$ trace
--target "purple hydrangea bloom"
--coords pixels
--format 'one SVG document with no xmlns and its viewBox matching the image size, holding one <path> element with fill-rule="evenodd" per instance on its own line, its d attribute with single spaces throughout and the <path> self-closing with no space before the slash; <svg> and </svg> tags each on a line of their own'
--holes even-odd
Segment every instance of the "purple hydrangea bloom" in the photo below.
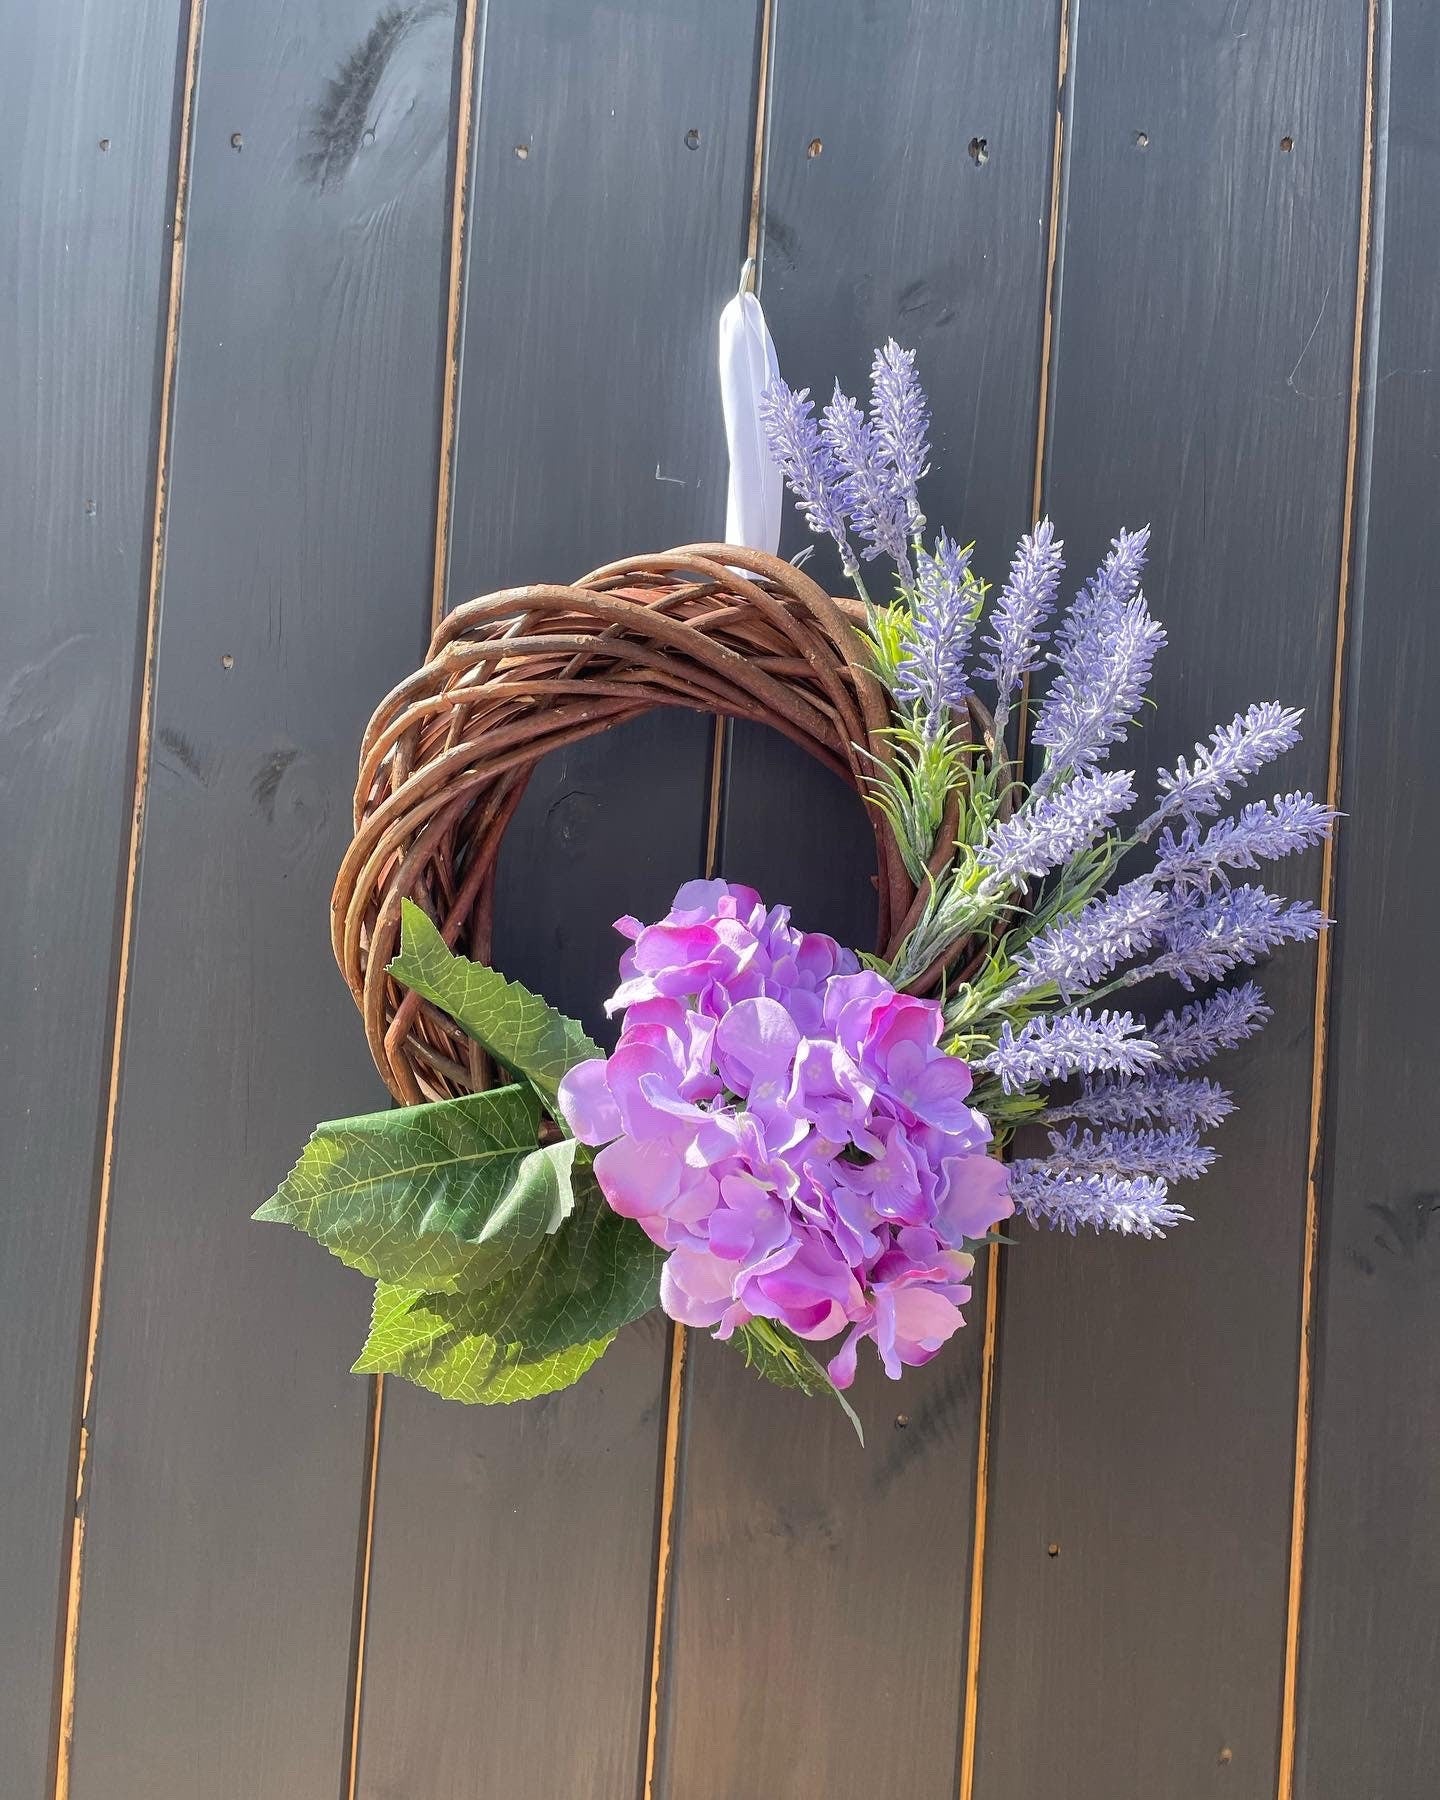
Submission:
<svg viewBox="0 0 1440 1800">
<path fill-rule="evenodd" d="M 1035 786 L 1041 793 L 1066 775 L 1093 767 L 1114 743 L 1122 740 L 1145 694 L 1155 654 L 1165 641 L 1165 631 L 1151 616 L 1137 586 L 1149 533 L 1147 528 L 1135 533 L 1121 531 L 1101 566 L 1072 605 L 1059 630 L 1051 660 L 1058 670 L 1040 708 L 1034 740 L 1048 751 L 1045 768 Z"/>
<path fill-rule="evenodd" d="M 936 738 L 949 726 L 952 711 L 963 704 L 969 691 L 965 664 L 974 623 L 978 593 L 966 579 L 971 554 L 943 534 L 937 539 L 934 554 L 921 550 L 918 555 L 917 584 L 912 604 L 913 634 L 907 642 L 897 667 L 896 698 L 918 711 L 926 736 Z"/>
<path fill-rule="evenodd" d="M 1211 735 L 1209 747 L 1197 744 L 1193 764 L 1181 758 L 1173 770 L 1160 770 L 1157 783 L 1163 800 L 1142 831 L 1147 832 L 1155 824 L 1178 813 L 1191 821 L 1214 814 L 1233 789 L 1299 741 L 1301 713 L 1270 701 L 1251 706 L 1244 714 L 1237 714 L 1229 726 L 1217 728 Z"/>
<path fill-rule="evenodd" d="M 1169 1199 L 1167 1183 L 1149 1176 L 1124 1176 L 1108 1173 L 1079 1175 L 1048 1159 L 1022 1159 L 1011 1165 L 1011 1193 L 1017 1207 L 1034 1224 L 1064 1230 L 1074 1235 L 1078 1229 L 1111 1230 L 1144 1237 L 1164 1236 L 1168 1229 L 1190 1218 L 1181 1206 Z"/>
<path fill-rule="evenodd" d="M 561 1084 L 559 1108 L 577 1139 L 598 1147 L 594 1174 L 609 1204 L 669 1252 L 662 1274 L 661 1304 L 672 1318 L 726 1335 L 755 1318 L 773 1319 L 805 1339 L 846 1338 L 829 1368 L 837 1387 L 852 1381 L 859 1341 L 872 1337 L 888 1374 L 929 1359 L 961 1324 L 973 1259 L 968 1247 L 1011 1211 L 1005 1166 L 989 1154 L 990 1126 L 967 1102 L 969 1067 L 939 1048 L 942 1017 L 938 1004 L 902 994 L 827 937 L 795 931 L 784 907 L 768 911 L 753 890 L 714 881 L 686 884 L 666 918 L 648 927 L 626 918 L 617 927 L 632 940 L 610 1008 L 626 1010 L 616 1051 L 573 1068 Z"/>
<path fill-rule="evenodd" d="M 907 498 L 890 463 L 876 426 L 862 413 L 854 400 L 842 392 L 837 382 L 832 399 L 824 411 L 820 434 L 843 475 L 842 506 L 867 547 L 863 554 L 868 561 L 881 554 L 889 555 L 899 566 L 909 586 L 912 579 L 908 552 L 909 512 Z"/>
<path fill-rule="evenodd" d="M 927 401 L 914 370 L 914 351 L 902 350 L 892 337 L 875 355 L 871 372 L 872 396 L 871 416 L 881 446 L 894 471 L 896 487 L 906 509 L 908 536 L 916 538 L 925 525 L 918 503 L 917 485 L 928 471 L 930 414 Z"/>
<path fill-rule="evenodd" d="M 829 535 L 837 544 L 846 574 L 853 577 L 860 567 L 849 541 L 843 500 L 845 476 L 814 418 L 808 388 L 794 392 L 778 379 L 763 394 L 759 408 L 772 456 L 798 501 L 809 528 L 819 535 Z"/>
<path fill-rule="evenodd" d="M 1033 799 L 1010 818 L 993 826 L 977 858 L 982 868 L 1008 881 L 1040 878 L 1068 862 L 1095 843 L 1134 804 L 1135 796 L 1130 772 L 1090 770 L 1048 794 Z"/>
<path fill-rule="evenodd" d="M 1144 1023 L 1129 1013 L 1102 1011 L 1095 1017 L 1088 1008 L 1082 1013 L 1074 1011 L 1033 1017 L 1016 1032 L 1008 1021 L 1002 1024 L 997 1047 L 976 1065 L 997 1077 L 1008 1093 L 1069 1078 L 1078 1073 L 1110 1072 L 1136 1075 L 1159 1060 L 1159 1051 L 1143 1037 Z"/>
</svg>

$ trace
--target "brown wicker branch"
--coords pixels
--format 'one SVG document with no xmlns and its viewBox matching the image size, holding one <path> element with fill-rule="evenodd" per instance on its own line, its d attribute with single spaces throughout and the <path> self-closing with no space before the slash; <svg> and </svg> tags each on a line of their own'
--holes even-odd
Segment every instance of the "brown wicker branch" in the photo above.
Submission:
<svg viewBox="0 0 1440 1800">
<path fill-rule="evenodd" d="M 867 808 L 877 844 L 878 945 L 890 947 L 921 906 L 888 822 L 869 792 L 875 769 L 891 760 L 889 703 L 855 628 L 865 616 L 858 602 L 833 599 L 796 568 L 772 556 L 731 546 L 696 545 L 608 565 L 571 586 L 541 585 L 507 590 L 459 606 L 436 629 L 426 663 L 382 701 L 364 735 L 355 800 L 355 834 L 338 874 L 331 908 L 334 953 L 362 1012 L 376 1066 L 397 1099 L 411 1103 L 473 1090 L 487 1075 L 483 1057 L 451 1020 L 398 985 L 385 971 L 398 946 L 400 901 L 411 897 L 433 917 L 452 949 L 488 961 L 496 863 L 502 836 L 536 764 L 547 754 L 658 707 L 677 707 L 757 722 L 782 732 L 850 784 Z M 949 814 L 932 868 L 943 869 L 955 824 Z"/>
</svg>

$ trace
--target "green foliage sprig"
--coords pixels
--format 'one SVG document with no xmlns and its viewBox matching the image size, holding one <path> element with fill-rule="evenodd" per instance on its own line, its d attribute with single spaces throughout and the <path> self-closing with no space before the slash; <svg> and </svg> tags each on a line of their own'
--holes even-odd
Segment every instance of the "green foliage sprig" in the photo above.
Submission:
<svg viewBox="0 0 1440 1800">
<path fill-rule="evenodd" d="M 322 1124 L 275 1195 L 255 1217 L 290 1224 L 378 1282 L 371 1328 L 355 1370 L 403 1376 L 449 1399 L 502 1403 L 533 1397 L 570 1384 L 603 1354 L 620 1328 L 657 1305 L 663 1255 L 634 1223 L 608 1208 L 593 1179 L 591 1151 L 554 1126 L 541 1138 L 562 1076 L 575 1064 L 601 1054 L 578 1024 L 495 971 L 452 954 L 427 914 L 407 900 L 402 908 L 402 947 L 388 972 L 450 1014 L 515 1081 L 488 1092 Z"/>
</svg>

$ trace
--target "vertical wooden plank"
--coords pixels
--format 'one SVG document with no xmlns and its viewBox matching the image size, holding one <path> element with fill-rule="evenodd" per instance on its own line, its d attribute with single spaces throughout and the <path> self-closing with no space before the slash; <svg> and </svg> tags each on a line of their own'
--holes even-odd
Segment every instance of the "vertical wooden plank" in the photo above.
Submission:
<svg viewBox="0 0 1440 1800">
<path fill-rule="evenodd" d="M 453 14 L 437 8 L 381 12 L 353 1 L 209 0 L 194 104 L 193 153 L 150 783 L 119 1112 L 83 1563 L 71 1795 L 88 1800 L 202 1792 L 215 1800 L 336 1793 L 344 1754 L 367 1386 L 344 1372 L 366 1326 L 366 1290 L 294 1239 L 248 1222 L 315 1120 L 380 1101 L 348 996 L 328 962 L 326 896 L 347 832 L 355 746 L 372 701 L 413 662 L 424 640 L 434 498 Z"/>
<path fill-rule="evenodd" d="M 867 1360 L 856 1391 L 869 1445 L 862 1453 L 839 1410 L 759 1386 L 734 1351 L 693 1333 L 657 1790 L 668 1795 L 952 1794 L 957 1783 L 983 1313 L 981 1279 L 963 1338 L 896 1389 Z M 982 568 L 997 576 L 1031 513 L 1058 28 L 1054 0 L 950 5 L 924 0 L 886 9 L 779 0 L 776 11 L 763 250 L 764 299 L 786 378 L 825 393 L 837 373 L 852 391 L 865 383 L 871 348 L 892 333 L 913 348 L 936 408 L 935 478 L 923 497 L 936 522 L 980 539 Z M 770 732 L 735 729 L 727 790 L 721 871 L 793 906 L 798 920 L 864 946 L 873 939 L 873 849 L 855 797 Z"/>
<path fill-rule="evenodd" d="M 1440 1651 L 1430 1599 L 1440 1582 L 1434 1522 L 1440 1511 L 1440 1136 L 1430 1092 L 1439 1058 L 1440 978 L 1430 928 L 1440 734 L 1430 692 L 1440 659 L 1426 518 L 1440 452 L 1440 399 L 1435 386 L 1440 325 L 1440 227 L 1434 202 L 1440 165 L 1433 99 L 1440 80 L 1440 15 L 1411 0 L 1384 9 L 1377 75 L 1377 189 L 1348 681 L 1334 1001 L 1322 1197 L 1318 1335 L 1295 1792 L 1313 1800 L 1371 1792 L 1411 1800 L 1433 1793 L 1440 1756 Z"/>
<path fill-rule="evenodd" d="M 1227 1 L 1180 10 L 1075 5 L 1047 505 L 1068 542 L 1072 574 L 1084 574 L 1118 524 L 1152 522 L 1151 603 L 1171 632 L 1155 686 L 1159 712 L 1138 745 L 1142 769 L 1167 761 L 1251 699 L 1276 695 L 1307 708 L 1309 738 L 1275 775 L 1282 786 L 1325 788 L 1345 484 L 1364 111 L 1365 10 L 1330 0 L 1258 8 Z M 1262 976 L 1277 1017 L 1263 1039 L 1223 1070 L 1241 1105 L 1220 1136 L 1223 1161 L 1194 1196 L 1195 1221 L 1161 1245 L 1031 1238 L 1006 1263 L 976 1794 L 1019 1799 L 1139 1793 L 1268 1797 L 1275 1791 L 1285 1626 L 1297 1347 L 1306 1193 L 1315 957 L 1291 953 Z M 1283 873 L 1289 891 L 1314 896 L 1319 858 Z"/>
<path fill-rule="evenodd" d="M 48 1794 L 56 1734 L 57 1631 L 72 1533 L 80 1356 L 86 1336 L 89 1262 L 114 1002 L 116 945 L 134 767 L 134 720 L 147 597 L 181 6 L 177 0 L 137 0 L 116 8 L 60 0 L 51 7 L 8 9 L 0 71 L 0 362 L 5 392 L 0 467 L 5 563 L 0 582 L 0 909 L 7 945 L 0 959 L 0 1195 L 0 1518 L 0 1791 L 19 1800 Z"/>
<path fill-rule="evenodd" d="M 470 204 L 448 585 L 451 602 L 512 582 L 571 578 L 618 555 L 695 539 L 720 529 L 724 504 L 724 450 L 713 348 L 716 315 L 738 276 L 748 195 L 757 8 L 677 0 L 594 9 L 575 0 L 491 0 L 485 19 Z M 458 1409 L 396 1382 L 387 1383 L 360 1745 L 359 1792 L 366 1797 L 621 1795 L 636 1786 L 642 1753 L 667 1332 L 654 1320 L 625 1333 L 580 1389 L 522 1407 Z M 609 922 L 626 910 L 653 916 L 701 865 L 712 728 L 699 716 L 664 714 L 558 756 L 538 772 L 506 839 L 497 903 L 496 961 L 599 1030 L 620 947 Z"/>
</svg>

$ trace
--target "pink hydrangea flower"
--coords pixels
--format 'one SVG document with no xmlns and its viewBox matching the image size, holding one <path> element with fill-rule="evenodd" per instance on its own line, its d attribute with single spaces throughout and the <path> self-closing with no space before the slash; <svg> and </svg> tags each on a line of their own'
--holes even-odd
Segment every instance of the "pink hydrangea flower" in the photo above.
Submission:
<svg viewBox="0 0 1440 1800">
<path fill-rule="evenodd" d="M 943 1019 L 938 1004 L 903 994 L 828 937 L 796 931 L 785 908 L 767 909 L 755 891 L 713 880 L 682 886 L 667 917 L 650 926 L 625 918 L 616 926 L 630 941 L 608 1009 L 625 1011 L 616 1051 L 573 1068 L 560 1085 L 560 1111 L 579 1141 L 597 1147 L 595 1174 L 608 1203 L 669 1252 L 661 1280 L 661 1305 L 673 1319 L 727 1336 L 754 1318 L 773 1319 L 807 1340 L 845 1339 L 828 1370 L 839 1388 L 853 1381 L 860 1339 L 872 1338 L 887 1375 L 929 1360 L 961 1324 L 974 1259 L 966 1247 L 1012 1212 L 1005 1167 L 989 1153 L 990 1127 L 968 1102 L 971 1070 L 939 1047 Z"/>
</svg>

